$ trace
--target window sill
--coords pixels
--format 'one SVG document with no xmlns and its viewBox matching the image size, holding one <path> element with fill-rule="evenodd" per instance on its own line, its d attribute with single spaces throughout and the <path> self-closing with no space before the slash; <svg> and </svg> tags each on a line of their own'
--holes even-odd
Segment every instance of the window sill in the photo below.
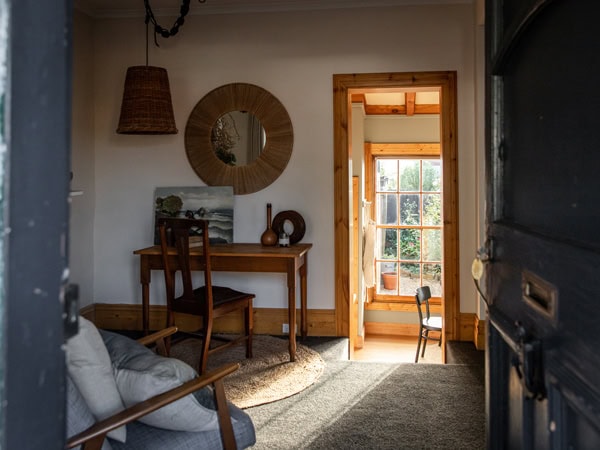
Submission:
<svg viewBox="0 0 600 450">
<path fill-rule="evenodd" d="M 365 309 L 368 310 L 390 311 L 417 312 L 417 307 L 414 298 L 410 301 L 399 298 L 394 299 L 388 299 L 384 300 L 380 299 L 375 299 L 370 302 L 365 304 Z M 430 301 L 430 311 L 433 313 L 442 313 L 442 309 L 441 300 L 438 299 Z"/>
</svg>

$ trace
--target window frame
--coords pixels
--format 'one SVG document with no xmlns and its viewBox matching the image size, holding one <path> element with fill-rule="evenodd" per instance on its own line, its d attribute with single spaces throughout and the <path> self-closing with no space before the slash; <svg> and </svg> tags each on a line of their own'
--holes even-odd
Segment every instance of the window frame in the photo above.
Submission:
<svg viewBox="0 0 600 450">
<path fill-rule="evenodd" d="M 364 146 L 365 181 L 365 199 L 375 206 L 370 209 L 371 220 L 376 220 L 376 186 L 376 159 L 384 157 L 392 159 L 440 159 L 443 178 L 443 163 L 441 159 L 441 143 L 376 143 L 366 142 Z M 406 310 L 416 309 L 414 296 L 381 294 L 376 294 L 376 286 L 367 289 L 367 301 L 366 308 L 377 310 L 385 309 Z M 441 296 L 433 296 L 430 301 L 432 305 L 432 312 L 441 312 Z M 439 227 L 421 225 L 420 229 L 435 228 Z M 443 201 L 443 181 L 439 192 Z M 443 272 L 444 257 L 440 262 Z M 443 220 L 439 229 L 444 230 Z M 405 228 L 398 225 L 398 229 Z M 442 237 L 442 246 L 444 239 Z"/>
</svg>

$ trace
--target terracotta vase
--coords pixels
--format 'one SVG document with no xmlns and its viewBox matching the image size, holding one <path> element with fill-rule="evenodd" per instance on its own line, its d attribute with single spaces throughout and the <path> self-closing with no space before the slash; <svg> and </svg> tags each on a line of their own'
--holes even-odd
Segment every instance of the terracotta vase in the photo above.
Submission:
<svg viewBox="0 0 600 450">
<path fill-rule="evenodd" d="M 267 227 L 261 236 L 261 244 L 265 246 L 275 246 L 278 241 L 278 237 L 272 228 L 271 218 L 272 212 L 272 207 L 269 202 L 267 205 Z"/>
</svg>

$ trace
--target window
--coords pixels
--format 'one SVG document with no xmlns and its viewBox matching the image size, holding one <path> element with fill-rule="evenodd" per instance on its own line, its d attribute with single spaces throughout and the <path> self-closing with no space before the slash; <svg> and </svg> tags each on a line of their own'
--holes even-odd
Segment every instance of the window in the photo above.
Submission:
<svg viewBox="0 0 600 450">
<path fill-rule="evenodd" d="M 425 158 L 381 156 L 373 158 L 374 168 L 373 188 L 375 209 L 374 214 L 377 232 L 375 258 L 376 285 L 373 294 L 373 300 L 408 300 L 413 301 L 416 288 L 422 285 L 430 285 L 433 296 L 441 296 L 442 248 L 442 199 L 441 188 L 442 182 L 441 161 L 439 157 Z"/>
</svg>

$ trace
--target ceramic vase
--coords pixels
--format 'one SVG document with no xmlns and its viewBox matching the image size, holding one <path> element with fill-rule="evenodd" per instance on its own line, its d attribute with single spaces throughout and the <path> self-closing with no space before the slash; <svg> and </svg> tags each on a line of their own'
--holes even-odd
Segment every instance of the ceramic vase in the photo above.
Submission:
<svg viewBox="0 0 600 450">
<path fill-rule="evenodd" d="M 278 241 L 278 237 L 272 228 L 271 219 L 272 211 L 272 207 L 269 202 L 267 205 L 267 227 L 261 236 L 261 244 L 265 246 L 275 246 Z"/>
</svg>

